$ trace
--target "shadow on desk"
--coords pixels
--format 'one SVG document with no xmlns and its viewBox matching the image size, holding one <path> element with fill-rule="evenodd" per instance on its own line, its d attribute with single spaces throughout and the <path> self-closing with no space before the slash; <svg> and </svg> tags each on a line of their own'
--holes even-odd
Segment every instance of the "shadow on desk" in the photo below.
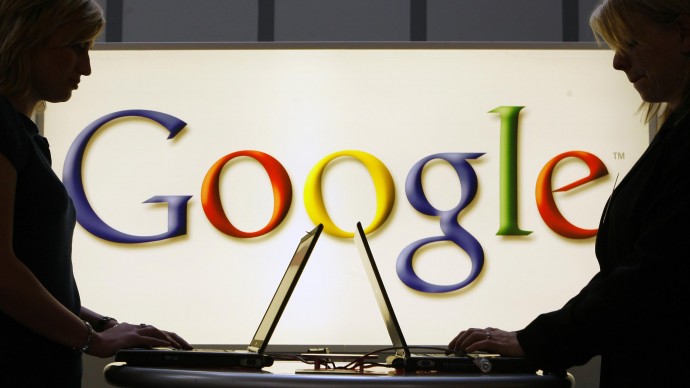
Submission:
<svg viewBox="0 0 690 388">
<path fill-rule="evenodd" d="M 282 387 L 291 388 L 314 387 L 350 387 L 354 385 L 361 387 L 473 387 L 512 388 L 524 387 L 537 388 L 571 388 L 575 386 L 574 377 L 570 374 L 564 376 L 529 374 L 441 374 L 435 373 L 413 374 L 398 374 L 387 368 L 382 368 L 383 373 L 294 373 L 305 367 L 303 363 L 288 361 L 279 361 L 273 366 L 260 371 L 242 370 L 200 370 L 140 367 L 128 366 L 122 363 L 109 363 L 104 370 L 104 375 L 108 383 L 118 387 L 156 388 L 219 387 Z"/>
<path fill-rule="evenodd" d="M 113 384 L 108 383 L 104 374 L 104 370 L 109 364 L 113 363 L 114 358 L 108 358 L 104 359 L 88 356 L 84 356 L 84 376 L 82 382 L 82 386 L 86 388 L 104 388 L 113 387 Z M 584 365 L 567 370 L 575 378 L 577 388 L 599 388 L 599 380 L 600 358 L 596 357 Z M 360 352 L 368 350 L 372 346 L 362 346 L 358 347 L 354 346 L 343 347 L 331 346 L 335 351 L 344 352 Z M 275 351 L 288 351 L 295 350 L 287 346 L 285 348 L 275 347 Z M 227 345 L 222 346 L 227 348 Z"/>
</svg>

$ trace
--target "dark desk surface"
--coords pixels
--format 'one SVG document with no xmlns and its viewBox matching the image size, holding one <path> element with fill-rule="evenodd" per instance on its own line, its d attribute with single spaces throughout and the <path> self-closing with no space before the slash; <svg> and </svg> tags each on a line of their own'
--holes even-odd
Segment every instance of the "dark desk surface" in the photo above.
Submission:
<svg viewBox="0 0 690 388">
<path fill-rule="evenodd" d="M 573 377 L 569 375 L 562 377 L 551 375 L 475 374 L 415 374 L 400 375 L 386 368 L 381 368 L 368 373 L 295 373 L 296 370 L 304 370 L 310 367 L 298 362 L 282 361 L 261 371 L 223 371 L 191 370 L 135 367 L 120 363 L 111 363 L 104 368 L 105 377 L 108 383 L 118 387 L 163 387 L 167 388 L 190 387 L 285 387 L 292 388 L 315 387 L 350 387 L 354 385 L 361 387 L 477 387 L 510 388 L 528 387 L 533 388 L 571 388 L 575 386 Z"/>
</svg>

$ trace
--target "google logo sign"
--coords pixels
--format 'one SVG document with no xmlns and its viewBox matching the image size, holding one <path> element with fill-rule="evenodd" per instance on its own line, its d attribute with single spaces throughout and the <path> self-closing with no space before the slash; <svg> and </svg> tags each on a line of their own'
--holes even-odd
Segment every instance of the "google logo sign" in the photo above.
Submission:
<svg viewBox="0 0 690 388">
<path fill-rule="evenodd" d="M 396 265 L 397 275 L 406 285 L 421 292 L 442 293 L 461 289 L 472 283 L 479 276 L 484 264 L 484 252 L 480 242 L 459 224 L 460 213 L 474 200 L 478 187 L 477 174 L 469 161 L 483 157 L 483 153 L 446 152 L 429 155 L 413 164 L 407 175 L 404 188 L 407 201 L 417 211 L 428 216 L 437 217 L 443 235 L 424 238 L 410 243 L 399 254 Z M 269 154 L 256 150 L 240 150 L 221 157 L 208 170 L 201 186 L 201 204 L 208 221 L 219 231 L 235 238 L 250 238 L 265 235 L 281 224 L 289 212 L 292 201 L 292 183 L 288 172 L 282 164 Z M 85 152 L 90 140 L 107 123 L 123 117 L 138 117 L 154 121 L 169 132 L 168 139 L 172 139 L 187 126 L 185 122 L 169 114 L 148 110 L 124 110 L 105 115 L 85 127 L 75 139 L 67 154 L 63 171 L 63 181 L 75 204 L 78 222 L 90 233 L 102 239 L 116 243 L 131 244 L 160 241 L 187 234 L 187 205 L 192 195 L 154 195 L 144 203 L 168 203 L 168 231 L 155 235 L 131 235 L 112 228 L 96 214 L 85 194 L 82 175 L 82 165 Z M 583 151 L 569 151 L 555 156 L 544 165 L 539 174 L 535 189 L 535 197 L 539 213 L 545 224 L 557 234 L 570 239 L 592 238 L 598 230 L 581 228 L 569 222 L 560 212 L 554 198 L 554 193 L 568 191 L 609 174 L 605 165 L 596 155 Z M 244 231 L 235 227 L 223 209 L 219 182 L 224 165 L 239 157 L 249 157 L 259 162 L 268 175 L 272 187 L 274 203 L 272 215 L 264 227 L 255 231 Z M 322 179 L 326 167 L 337 158 L 354 158 L 364 166 L 372 178 L 376 195 L 376 211 L 372 222 L 364 230 L 370 232 L 382 226 L 390 216 L 395 199 L 395 187 L 391 174 L 386 165 L 373 155 L 359 150 L 344 150 L 325 156 L 310 170 L 304 185 L 304 204 L 311 221 L 324 224 L 324 232 L 337 237 L 350 238 L 353 234 L 338 227 L 329 216 L 322 193 Z M 497 235 L 523 236 L 531 233 L 518 226 L 517 186 L 518 122 L 521 106 L 500 106 L 488 112 L 500 116 L 500 217 Z M 466 278 L 456 284 L 442 285 L 427 282 L 416 274 L 412 264 L 416 251 L 422 247 L 437 242 L 451 242 L 468 254 L 472 267 Z M 459 201 L 452 209 L 440 210 L 434 207 L 425 196 L 422 178 L 424 168 L 428 163 L 439 160 L 449 163 L 456 173 L 462 189 Z M 555 190 L 551 183 L 556 166 L 565 159 L 574 159 L 585 164 L 589 171 L 588 175 Z"/>
</svg>

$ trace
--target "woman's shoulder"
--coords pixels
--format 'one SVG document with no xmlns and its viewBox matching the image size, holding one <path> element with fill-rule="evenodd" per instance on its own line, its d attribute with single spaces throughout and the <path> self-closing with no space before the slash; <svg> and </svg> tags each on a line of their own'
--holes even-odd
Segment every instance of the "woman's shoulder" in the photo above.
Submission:
<svg viewBox="0 0 690 388">
<path fill-rule="evenodd" d="M 690 147 L 690 114 L 683 115 L 672 115 L 667 118 L 657 134 L 663 138 L 662 142 L 666 144 L 665 151 L 674 153 L 679 152 L 685 154 L 690 154 L 688 147 Z"/>
<path fill-rule="evenodd" d="M 22 123 L 19 115 L 9 100 L 0 94 L 0 153 L 7 157 L 14 165 L 17 168 L 22 158 L 23 152 L 27 144 L 28 137 Z"/>
</svg>

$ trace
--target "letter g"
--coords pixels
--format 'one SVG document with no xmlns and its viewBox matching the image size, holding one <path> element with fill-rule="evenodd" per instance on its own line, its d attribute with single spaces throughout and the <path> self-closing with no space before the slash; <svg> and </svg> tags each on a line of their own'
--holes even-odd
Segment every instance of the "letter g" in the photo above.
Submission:
<svg viewBox="0 0 690 388">
<path fill-rule="evenodd" d="M 471 203 L 476 194 L 478 186 L 477 174 L 466 159 L 475 159 L 484 154 L 481 153 L 439 153 L 425 158 L 416 163 L 408 174 L 405 187 L 407 197 L 410 203 L 415 209 L 424 214 L 440 217 L 440 226 L 444 236 L 430 237 L 415 241 L 403 249 L 398 258 L 396 268 L 399 278 L 409 287 L 419 291 L 431 293 L 441 293 L 455 291 L 468 285 L 480 274 L 484 261 L 484 252 L 479 242 L 458 224 L 458 217 L 460 212 Z M 424 245 L 442 241 L 449 241 L 457 245 L 468 254 L 472 265 L 470 273 L 464 280 L 452 285 L 436 285 L 423 280 L 415 273 L 412 263 L 415 252 Z M 459 203 L 453 209 L 442 211 L 433 207 L 424 194 L 422 183 L 422 173 L 425 165 L 430 161 L 436 159 L 440 159 L 449 163 L 455 170 L 460 180 L 462 191 Z"/>
<path fill-rule="evenodd" d="M 81 168 L 85 151 L 89 141 L 102 126 L 111 121 L 123 117 L 143 117 L 157 122 L 170 132 L 168 139 L 174 138 L 187 124 L 173 116 L 159 112 L 146 110 L 123 110 L 106 115 L 91 123 L 79 134 L 71 146 L 66 157 L 63 173 L 63 181 L 76 206 L 77 221 L 88 231 L 98 237 L 108 241 L 120 243 L 138 243 L 158 241 L 186 234 L 187 221 L 186 204 L 192 196 L 154 196 L 143 203 L 168 203 L 168 230 L 161 234 L 149 236 L 137 236 L 124 233 L 114 229 L 101 220 L 89 203 L 84 188 Z"/>
</svg>

